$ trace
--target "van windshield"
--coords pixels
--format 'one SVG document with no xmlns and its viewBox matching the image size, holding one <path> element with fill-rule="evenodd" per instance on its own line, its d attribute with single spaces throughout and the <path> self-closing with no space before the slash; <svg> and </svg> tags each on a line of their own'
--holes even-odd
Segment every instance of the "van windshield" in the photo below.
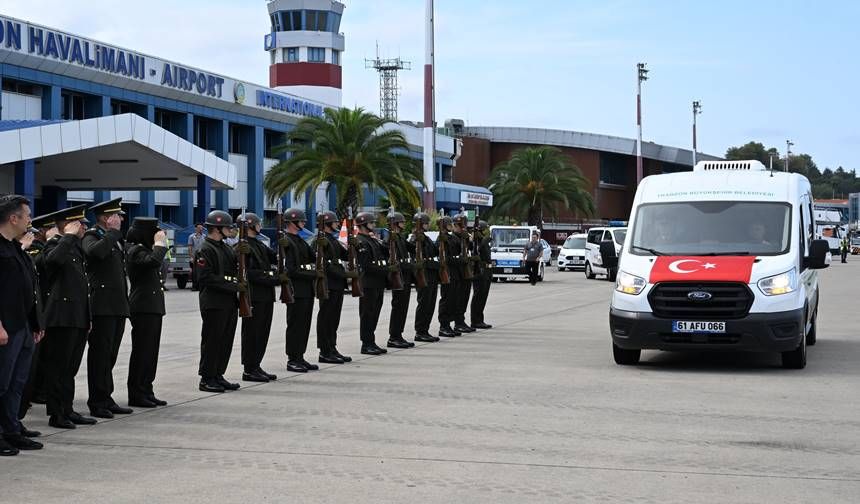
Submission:
<svg viewBox="0 0 860 504">
<path fill-rule="evenodd" d="M 632 254 L 645 255 L 656 253 L 663 255 L 778 255 L 787 252 L 790 244 L 791 218 L 791 206 L 785 203 L 753 202 L 730 202 L 696 201 L 642 205 L 637 212 L 631 250 Z"/>
<path fill-rule="evenodd" d="M 585 249 L 586 239 L 583 237 L 568 237 L 564 243 L 562 248 L 569 249 Z"/>
<path fill-rule="evenodd" d="M 492 231 L 492 238 L 493 242 L 496 247 L 501 247 L 522 246 L 529 241 L 531 232 L 529 228 L 522 227 L 524 228 L 497 228 Z M 522 240 L 515 243 L 518 239 Z"/>
</svg>

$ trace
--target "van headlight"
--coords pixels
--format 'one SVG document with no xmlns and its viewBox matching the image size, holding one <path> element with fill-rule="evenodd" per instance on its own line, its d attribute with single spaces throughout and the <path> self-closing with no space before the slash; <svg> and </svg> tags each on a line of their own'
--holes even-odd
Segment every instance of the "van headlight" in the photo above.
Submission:
<svg viewBox="0 0 860 504">
<path fill-rule="evenodd" d="M 645 279 L 628 273 L 623 271 L 619 271 L 616 277 L 616 291 L 632 295 L 638 295 L 643 291 L 647 284 Z"/>
<path fill-rule="evenodd" d="M 796 269 L 792 268 L 791 270 L 786 272 L 759 280 L 757 284 L 762 293 L 768 296 L 782 295 L 796 291 L 798 287 L 797 283 L 798 281 Z"/>
</svg>

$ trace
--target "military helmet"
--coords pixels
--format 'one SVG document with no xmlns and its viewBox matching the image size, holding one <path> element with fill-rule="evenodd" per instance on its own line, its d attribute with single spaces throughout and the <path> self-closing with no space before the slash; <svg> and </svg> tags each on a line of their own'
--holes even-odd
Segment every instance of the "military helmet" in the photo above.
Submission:
<svg viewBox="0 0 860 504">
<path fill-rule="evenodd" d="M 318 214 L 317 219 L 325 225 L 333 224 L 338 222 L 338 217 L 336 213 L 332 211 L 325 211 Z"/>
<path fill-rule="evenodd" d="M 453 223 L 460 226 L 467 227 L 468 223 L 468 217 L 465 213 L 461 213 L 456 215 L 453 217 Z"/>
<path fill-rule="evenodd" d="M 406 221 L 405 216 L 401 213 L 397 212 L 393 212 L 389 214 L 388 215 L 388 222 L 393 224 L 394 223 L 405 223 Z"/>
<path fill-rule="evenodd" d="M 373 213 L 369 212 L 359 212 L 355 219 L 355 224 L 359 226 L 364 226 L 370 223 L 377 223 L 377 218 Z"/>
<path fill-rule="evenodd" d="M 238 221 L 245 221 L 249 227 L 254 227 L 258 225 L 262 225 L 262 222 L 260 218 L 257 214 L 251 212 L 247 212 L 238 217 Z"/>
<path fill-rule="evenodd" d="M 233 224 L 233 220 L 230 214 L 224 211 L 219 210 L 215 210 L 210 212 L 207 216 L 205 221 L 205 225 L 211 227 L 231 227 Z"/>
<path fill-rule="evenodd" d="M 427 214 L 423 212 L 419 212 L 414 215 L 413 220 L 414 223 L 420 223 L 425 225 L 429 225 L 430 223 L 430 216 Z"/>
<path fill-rule="evenodd" d="M 307 221 L 307 215 L 303 209 L 295 208 L 290 208 L 285 211 L 284 216 L 285 221 L 294 223 L 298 222 Z"/>
<path fill-rule="evenodd" d="M 478 229 L 482 231 L 487 230 L 489 227 L 487 221 L 481 220 L 478 223 Z"/>
<path fill-rule="evenodd" d="M 453 224 L 453 219 L 449 216 L 443 216 L 439 218 L 438 222 L 440 226 L 444 226 L 446 227 Z"/>
</svg>

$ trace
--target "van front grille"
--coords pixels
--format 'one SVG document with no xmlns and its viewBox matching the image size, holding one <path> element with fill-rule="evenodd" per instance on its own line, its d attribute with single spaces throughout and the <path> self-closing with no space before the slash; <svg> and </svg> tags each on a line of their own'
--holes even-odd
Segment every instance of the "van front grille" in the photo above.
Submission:
<svg viewBox="0 0 860 504">
<path fill-rule="evenodd" d="M 678 320 L 691 319 L 711 320 L 732 319 L 742 318 L 748 314 L 753 302 L 753 295 L 746 284 L 738 283 L 681 283 L 669 282 L 657 284 L 650 292 L 648 298 L 654 315 L 661 318 L 670 318 Z M 689 294 L 693 292 L 704 292 L 710 294 L 710 299 L 704 300 L 691 300 Z"/>
</svg>

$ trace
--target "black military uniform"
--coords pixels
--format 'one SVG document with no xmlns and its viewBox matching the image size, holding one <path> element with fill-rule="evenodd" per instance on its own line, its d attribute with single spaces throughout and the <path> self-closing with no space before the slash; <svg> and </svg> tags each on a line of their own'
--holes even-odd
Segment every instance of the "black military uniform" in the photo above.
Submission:
<svg viewBox="0 0 860 504">
<path fill-rule="evenodd" d="M 446 255 L 446 262 L 450 283 L 442 284 L 438 312 L 438 317 L 440 324 L 439 336 L 446 337 L 460 336 L 461 332 L 451 327 L 451 323 L 456 321 L 459 305 L 459 295 L 462 290 L 460 285 L 463 281 L 461 256 L 462 252 L 462 243 L 459 237 L 454 233 L 444 233 L 440 232 L 436 244 L 438 249 L 444 244 Z M 440 227 L 451 225 L 452 221 L 450 217 L 443 217 L 440 221 Z"/>
<path fill-rule="evenodd" d="M 339 353 L 336 347 L 337 343 L 337 333 L 340 321 L 345 291 L 347 287 L 347 273 L 341 261 L 345 261 L 349 259 L 348 249 L 329 232 L 325 234 L 328 245 L 324 250 L 326 265 L 326 274 L 328 286 L 328 299 L 320 300 L 316 326 L 317 336 L 317 346 L 320 352 L 319 362 L 326 363 L 342 364 L 353 359 Z M 318 215 L 324 226 L 331 227 L 332 232 L 337 231 L 338 218 L 334 212 L 326 211 Z"/>
<path fill-rule="evenodd" d="M 228 382 L 224 377 L 232 350 L 238 319 L 238 292 L 249 287 L 240 283 L 237 277 L 237 260 L 234 251 L 222 241 L 233 224 L 232 218 L 227 212 L 215 210 L 209 213 L 206 219 L 208 234 L 197 256 L 197 262 L 199 285 L 199 302 L 202 320 L 201 337 L 201 356 L 198 373 L 201 377 L 199 389 L 205 392 L 221 392 L 238 389 L 240 384 Z M 214 239 L 213 235 L 222 239 Z"/>
<path fill-rule="evenodd" d="M 478 245 L 478 256 L 479 260 L 473 285 L 473 295 L 470 309 L 471 321 L 471 327 L 477 329 L 490 329 L 492 326 L 486 323 L 484 317 L 484 311 L 492 282 L 491 236 L 489 234 L 489 228 L 487 222 L 481 220 L 478 224 L 478 229 L 481 235 Z"/>
<path fill-rule="evenodd" d="M 468 267 L 472 269 L 474 275 L 470 278 L 466 277 L 467 262 L 471 260 L 470 254 L 472 243 L 471 236 L 467 229 L 468 222 L 468 218 L 466 214 L 462 213 L 453 218 L 453 223 L 461 229 L 455 232 L 460 241 L 461 252 L 460 253 L 460 269 L 461 275 L 460 280 L 457 285 L 458 290 L 457 295 L 456 313 L 454 319 L 454 331 L 465 333 L 470 333 L 476 331 L 465 323 L 465 314 L 468 308 L 471 291 L 472 283 L 474 279 L 475 260 Z"/>
<path fill-rule="evenodd" d="M 45 403 L 45 390 L 44 385 L 45 367 L 42 361 L 41 342 L 36 344 L 31 364 L 29 376 L 23 391 L 19 413 L 19 419 L 23 419 L 33 403 Z M 35 237 L 29 248 L 26 250 L 35 265 L 40 286 L 46 284 L 47 280 L 44 271 L 44 256 L 42 252 L 45 246 L 45 233 L 54 226 L 54 212 L 32 219 L 31 226 L 35 232 Z M 45 291 L 40 289 L 41 296 L 39 300 L 42 307 L 46 306 Z"/>
<path fill-rule="evenodd" d="M 89 395 L 87 403 L 93 416 L 103 418 L 112 418 L 114 414 L 129 414 L 133 410 L 118 406 L 112 397 L 114 386 L 112 373 L 116 362 L 125 327 L 126 320 L 129 316 L 128 292 L 123 233 L 119 230 L 108 230 L 97 225 L 85 233 L 82 243 L 85 256 L 92 303 L 92 328 L 89 335 L 89 348 L 87 356 Z M 125 214 L 121 208 L 121 197 L 89 207 L 96 216 L 104 215 Z"/>
<path fill-rule="evenodd" d="M 414 347 L 414 343 L 406 341 L 403 337 L 411 294 L 411 286 L 414 281 L 414 265 L 411 260 L 409 250 L 411 246 L 403 236 L 401 232 L 395 230 L 396 225 L 405 222 L 405 218 L 401 213 L 393 212 L 388 216 L 388 221 L 391 228 L 386 246 L 390 248 L 393 243 L 396 258 L 399 263 L 403 289 L 397 290 L 392 290 L 391 309 L 391 314 L 389 322 L 389 338 L 387 346 L 394 348 L 409 348 Z"/>
<path fill-rule="evenodd" d="M 316 258 L 314 251 L 299 235 L 287 232 L 281 243 L 285 251 L 285 268 L 291 280 L 294 292 L 294 303 L 287 305 L 286 351 L 288 359 L 287 371 L 302 373 L 313 370 L 317 370 L 318 366 L 307 362 L 304 357 L 307 347 L 311 326 L 315 296 L 314 287 L 314 281 L 316 277 L 315 262 Z M 307 219 L 305 212 L 300 209 L 292 208 L 285 211 L 285 221 L 300 227 Z"/>
<path fill-rule="evenodd" d="M 357 238 L 358 243 L 357 250 L 358 261 L 362 275 L 362 283 L 364 294 L 359 301 L 360 335 L 362 345 L 361 354 L 378 355 L 388 352 L 384 349 L 379 347 L 375 342 L 375 332 L 382 307 L 387 277 L 389 271 L 386 259 L 387 255 L 381 243 L 376 239 L 368 234 L 359 234 Z M 372 225 L 376 222 L 376 218 L 372 213 L 362 212 L 357 215 L 355 221 L 356 225 L 368 232 L 373 230 Z"/>
<path fill-rule="evenodd" d="M 85 257 L 80 238 L 77 234 L 59 234 L 49 239 L 41 255 L 46 279 L 44 283 L 45 300 L 46 335 L 42 349 L 46 372 L 45 383 L 47 412 L 50 417 L 50 425 L 57 428 L 72 429 L 78 424 L 95 424 L 95 420 L 81 415 L 73 410 L 75 390 L 75 378 L 82 362 L 91 321 L 91 304 Z M 84 220 L 85 204 L 55 213 L 55 218 L 61 233 L 68 222 Z"/>
<path fill-rule="evenodd" d="M 242 333 L 241 342 L 242 348 L 243 380 L 254 382 L 266 382 L 277 379 L 277 376 L 263 371 L 261 366 L 267 347 L 272 323 L 275 298 L 275 287 L 281 284 L 282 280 L 274 269 L 277 259 L 275 252 L 256 237 L 262 224 L 260 217 L 253 213 L 247 213 L 239 217 L 255 233 L 255 237 L 248 237 L 249 252 L 246 257 L 246 271 L 249 284 L 252 317 L 242 318 Z"/>
<path fill-rule="evenodd" d="M 168 249 L 164 246 L 154 244 L 154 235 L 159 231 L 157 218 L 137 217 L 134 221 L 127 235 L 127 252 L 128 273 L 131 289 L 129 297 L 132 345 L 127 384 L 129 405 L 148 408 L 167 404 L 156 398 L 153 389 L 153 383 L 156 375 L 163 318 L 166 313 L 161 268 Z"/>
<path fill-rule="evenodd" d="M 437 342 L 439 338 L 430 334 L 429 329 L 435 309 L 438 294 L 439 274 L 438 251 L 432 240 L 422 234 L 414 233 L 412 245 L 409 249 L 416 269 L 423 268 L 427 286 L 421 288 L 416 285 L 417 297 L 417 304 L 414 324 L 416 341 L 427 342 Z M 414 215 L 413 222 L 416 228 L 420 226 L 424 232 L 431 221 L 427 214 L 419 212 Z M 418 250 L 420 246 L 422 262 L 418 262 Z"/>
</svg>

